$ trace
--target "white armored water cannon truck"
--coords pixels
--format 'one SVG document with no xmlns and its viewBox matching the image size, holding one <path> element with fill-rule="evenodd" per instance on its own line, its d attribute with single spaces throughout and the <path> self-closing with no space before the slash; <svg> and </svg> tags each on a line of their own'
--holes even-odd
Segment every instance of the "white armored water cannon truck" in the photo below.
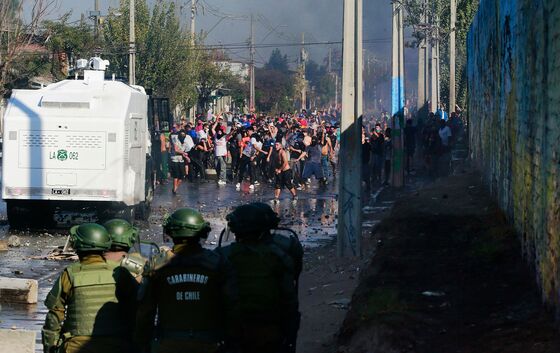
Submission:
<svg viewBox="0 0 560 353">
<path fill-rule="evenodd" d="M 6 201 L 8 220 L 11 227 L 20 228 L 37 223 L 45 227 L 65 225 L 89 221 L 101 221 L 110 217 L 121 217 L 132 221 L 138 211 L 141 217 L 147 217 L 153 194 L 153 174 L 150 167 L 151 137 L 148 128 L 148 96 L 142 87 L 129 85 L 114 79 L 105 81 L 105 70 L 109 62 L 96 57 L 89 60 L 79 60 L 78 69 L 83 69 L 83 77 L 61 81 L 37 90 L 14 90 L 9 100 L 4 118 L 2 176 L 2 197 Z"/>
</svg>

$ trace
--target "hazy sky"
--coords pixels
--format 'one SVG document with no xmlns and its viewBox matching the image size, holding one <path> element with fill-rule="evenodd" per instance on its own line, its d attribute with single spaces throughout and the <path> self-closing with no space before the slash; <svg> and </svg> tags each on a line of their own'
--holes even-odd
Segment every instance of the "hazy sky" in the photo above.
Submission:
<svg viewBox="0 0 560 353">
<path fill-rule="evenodd" d="M 250 35 L 250 23 L 249 18 L 252 13 L 255 19 L 255 42 L 276 44 L 299 43 L 303 31 L 307 42 L 340 42 L 342 37 L 342 0 L 198 0 L 198 13 L 196 25 L 197 30 L 210 31 L 205 44 L 229 44 L 246 42 Z M 364 45 L 379 60 L 390 60 L 391 10 L 390 0 L 364 0 L 364 41 L 375 41 Z M 78 19 L 81 13 L 87 13 L 94 8 L 95 0 L 57 0 L 57 6 L 52 16 L 60 15 L 72 9 L 74 19 Z M 308 47 L 310 58 L 321 64 L 329 49 L 329 45 L 316 45 Z M 185 25 L 190 26 L 190 0 L 176 0 L 182 9 L 180 15 Z M 105 15 L 110 7 L 118 7 L 120 0 L 99 0 L 102 15 Z M 227 51 L 232 59 L 247 60 L 249 55 L 247 50 L 236 49 Z M 262 48 L 257 50 L 256 59 L 258 66 L 268 59 L 271 49 Z M 289 59 L 295 61 L 300 48 L 287 46 L 279 49 L 288 55 Z M 334 44 L 332 48 L 341 48 L 341 44 Z M 152 5 L 156 0 L 148 0 Z M 30 3 L 34 0 L 24 0 Z"/>
</svg>

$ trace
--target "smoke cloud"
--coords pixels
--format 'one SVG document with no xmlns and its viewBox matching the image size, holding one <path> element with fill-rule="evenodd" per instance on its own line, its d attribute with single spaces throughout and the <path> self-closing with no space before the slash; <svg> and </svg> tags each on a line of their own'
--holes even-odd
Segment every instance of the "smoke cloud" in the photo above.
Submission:
<svg viewBox="0 0 560 353">
<path fill-rule="evenodd" d="M 248 60 L 249 56 L 248 50 L 239 49 L 240 43 L 247 43 L 250 36 L 250 17 L 253 13 L 254 21 L 255 41 L 256 45 L 278 44 L 281 51 L 289 56 L 290 61 L 295 62 L 299 55 L 300 47 L 293 45 L 301 42 L 303 32 L 307 43 L 338 42 L 342 41 L 343 0 L 197 0 L 196 30 L 207 32 L 206 44 L 221 45 L 227 48 L 234 44 L 236 50 L 225 50 L 233 59 Z M 391 12 L 391 0 L 364 0 L 364 48 L 381 60 L 390 60 Z M 53 18 L 71 10 L 73 19 L 78 20 L 83 12 L 86 16 L 94 7 L 95 0 L 58 0 L 57 9 L 51 14 Z M 341 48 L 341 44 L 308 45 L 309 58 L 322 63 L 330 48 Z M 178 8 L 177 12 L 185 29 L 190 27 L 191 0 L 174 0 Z M 101 14 L 105 15 L 110 7 L 119 7 L 119 0 L 99 0 Z M 267 60 L 273 48 L 258 48 L 256 59 L 258 65 Z M 148 0 L 152 6 L 157 0 Z"/>
</svg>

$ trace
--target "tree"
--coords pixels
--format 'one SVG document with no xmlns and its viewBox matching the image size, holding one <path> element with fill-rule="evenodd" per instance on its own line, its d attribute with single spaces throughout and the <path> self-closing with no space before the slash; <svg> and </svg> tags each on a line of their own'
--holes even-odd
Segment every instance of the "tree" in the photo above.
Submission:
<svg viewBox="0 0 560 353">
<path fill-rule="evenodd" d="M 431 19 L 432 26 L 425 26 L 422 17 L 424 0 L 396 0 L 403 5 L 407 13 L 405 24 L 413 28 L 413 35 L 417 40 L 418 44 L 424 37 L 430 39 L 436 37 L 435 19 L 438 15 L 440 20 L 439 27 L 440 52 L 441 90 L 441 101 L 447 102 L 449 94 L 449 43 L 448 39 L 450 23 L 450 14 L 449 1 L 443 0 L 431 0 L 426 8 L 428 19 Z M 466 106 L 467 89 L 466 76 L 466 38 L 471 24 L 478 8 L 479 0 L 457 0 L 456 44 L 456 53 L 457 91 L 457 104 L 462 107 Z"/>
<path fill-rule="evenodd" d="M 313 85 L 317 84 L 321 77 L 325 75 L 326 73 L 326 68 L 323 66 L 319 66 L 316 62 L 312 60 L 308 60 L 307 62 L 306 60 L 305 73 L 306 79 Z"/>
<path fill-rule="evenodd" d="M 279 49 L 274 49 L 271 54 L 268 61 L 263 68 L 255 68 L 257 79 L 255 83 L 255 87 L 256 105 L 260 111 L 273 112 L 288 111 L 292 109 L 293 105 L 294 85 L 292 81 L 294 76 L 289 71 L 287 55 L 282 55 Z"/>
<path fill-rule="evenodd" d="M 136 46 L 137 50 L 136 63 L 137 70 L 136 75 L 137 83 L 147 88 L 151 88 L 156 96 L 169 97 L 173 105 L 178 107 L 185 111 L 198 104 L 206 108 L 212 97 L 212 93 L 223 85 L 228 79 L 227 72 L 218 67 L 213 61 L 211 56 L 201 43 L 192 43 L 190 34 L 181 30 L 180 23 L 176 14 L 174 1 L 164 0 L 157 1 L 150 13 L 146 0 L 136 0 Z M 112 11 L 105 22 L 103 30 L 105 41 L 105 49 L 111 61 L 110 69 L 118 75 L 124 77 L 128 76 L 129 0 L 121 0 L 119 11 Z"/>
<path fill-rule="evenodd" d="M 211 53 L 203 52 L 201 57 L 199 69 L 197 77 L 197 87 L 199 95 L 199 104 L 204 110 L 208 109 L 210 101 L 212 100 L 212 92 L 224 86 L 224 82 L 228 81 L 229 71 L 221 68 L 212 60 Z"/>
<path fill-rule="evenodd" d="M 23 14 L 23 10 L 24 0 L 4 0 L 0 2 L 0 97 L 6 96 L 10 91 L 16 81 L 21 80 L 22 77 L 29 77 L 38 70 L 44 60 L 36 54 L 32 53 L 25 49 L 37 39 L 39 26 L 42 20 L 53 6 L 57 0 L 35 0 L 29 19 L 26 21 Z"/>
<path fill-rule="evenodd" d="M 457 104 L 465 110 L 467 103 L 467 46 L 466 46 L 469 29 L 478 10 L 479 0 L 463 0 L 458 2 L 456 29 L 456 37 L 457 43 L 463 43 L 457 46 L 456 59 L 457 57 L 457 71 L 459 75 L 457 81 L 458 85 L 457 90 Z"/>
<path fill-rule="evenodd" d="M 336 90 L 335 80 L 334 76 L 330 74 L 325 74 L 320 77 L 315 87 L 316 103 L 317 107 L 323 107 L 325 108 L 331 105 L 331 101 L 333 101 L 335 97 L 335 88 Z"/>
<path fill-rule="evenodd" d="M 116 74 L 117 77 L 128 77 L 128 59 L 129 37 L 129 0 L 121 0 L 119 8 L 111 10 L 103 24 L 103 30 L 102 28 L 104 42 L 102 52 L 102 56 L 110 61 L 110 71 Z M 135 30 L 137 53 L 137 59 L 140 68 L 143 58 L 144 53 L 141 48 L 143 47 L 146 40 L 149 25 L 150 17 L 148 6 L 146 0 L 136 0 L 135 7 Z M 138 83 L 143 84 L 139 79 Z"/>
<path fill-rule="evenodd" d="M 181 102 L 194 89 L 194 82 L 189 62 L 192 55 L 188 39 L 181 30 L 179 21 L 175 14 L 175 3 L 160 2 L 155 5 L 152 12 L 145 41 L 139 46 L 140 56 L 138 63 L 138 80 L 148 87 L 153 88 L 155 94 L 169 97 L 176 102 Z"/>
<path fill-rule="evenodd" d="M 336 92 L 335 78 L 332 72 L 328 73 L 328 56 L 324 61 L 325 65 L 318 65 L 314 60 L 309 60 L 306 62 L 305 73 L 306 79 L 311 87 L 314 88 L 314 102 L 316 107 L 325 108 L 331 105 L 335 98 Z M 302 84 L 300 81 L 297 88 L 301 89 Z M 335 70 L 336 66 L 334 66 Z"/>
<path fill-rule="evenodd" d="M 380 109 L 384 108 L 377 105 L 384 96 L 385 87 L 390 87 L 391 75 L 390 65 L 384 61 L 379 61 L 372 57 L 368 57 L 364 66 L 364 101 L 366 110 L 372 110 L 377 113 Z"/>
<path fill-rule="evenodd" d="M 280 50 L 277 48 L 272 51 L 272 52 L 267 63 L 265 64 L 264 68 L 268 70 L 276 70 L 284 73 L 288 73 L 289 72 L 288 61 L 287 56 L 281 54 Z"/>
<path fill-rule="evenodd" d="M 277 70 L 269 70 L 265 68 L 255 68 L 257 79 L 255 83 L 256 103 L 259 110 L 266 112 L 274 112 L 291 111 L 293 104 L 292 98 L 293 94 L 293 89 L 292 76 Z"/>
<path fill-rule="evenodd" d="M 232 102 L 233 101 L 237 107 L 243 107 L 245 103 L 246 99 L 249 95 L 249 82 L 246 80 L 241 80 L 237 77 L 233 75 L 226 75 L 223 85 L 225 88 L 229 89 L 229 94 L 232 98 Z"/>
<path fill-rule="evenodd" d="M 154 95 L 170 98 L 173 104 L 187 109 L 196 104 L 197 98 L 196 86 L 201 58 L 200 52 L 191 46 L 189 36 L 181 30 L 179 20 L 175 14 L 175 3 L 171 1 L 158 1 L 154 6 L 150 15 L 146 0 L 136 0 L 135 19 L 137 83 L 147 88 L 151 88 Z M 104 46 L 111 63 L 110 69 L 118 75 L 124 77 L 128 76 L 129 9 L 129 0 L 121 0 L 120 8 L 111 12 L 104 23 L 103 32 L 105 42 Z"/>
<path fill-rule="evenodd" d="M 91 27 L 81 20 L 76 26 L 69 25 L 68 20 L 71 14 L 67 12 L 60 20 L 54 21 L 50 20 L 43 23 L 43 27 L 45 27 L 44 34 L 46 38 L 46 47 L 51 51 L 50 71 L 54 78 L 63 79 L 68 75 L 68 63 L 81 58 L 88 59 L 93 53 L 95 46 L 94 38 Z"/>
</svg>

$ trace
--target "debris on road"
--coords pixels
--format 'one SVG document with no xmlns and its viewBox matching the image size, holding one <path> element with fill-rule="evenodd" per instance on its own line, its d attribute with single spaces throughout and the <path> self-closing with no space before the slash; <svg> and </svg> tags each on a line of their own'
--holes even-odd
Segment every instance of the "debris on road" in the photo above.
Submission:
<svg viewBox="0 0 560 353">
<path fill-rule="evenodd" d="M 66 242 L 64 246 L 59 246 L 51 251 L 46 255 L 34 256 L 30 259 L 45 260 L 69 260 L 76 261 L 78 260 L 78 256 L 73 250 L 70 245 L 70 238 L 68 235 Z"/>
<path fill-rule="evenodd" d="M 45 255 L 34 256 L 30 257 L 30 259 L 39 260 L 58 260 L 56 261 L 64 260 L 68 260 L 77 261 L 78 257 L 76 253 L 72 251 L 64 251 L 64 247 L 60 246 Z"/>
<path fill-rule="evenodd" d="M 38 281 L 30 279 L 14 278 L 0 277 L 0 301 L 5 302 L 33 304 L 37 303 L 38 295 Z"/>
<path fill-rule="evenodd" d="M 30 353 L 35 352 L 36 333 L 35 331 L 23 330 L 19 329 L 15 326 L 13 326 L 8 329 L 0 329 L 0 342 L 2 342 L 2 346 L 0 348 L 0 353 L 23 353 L 21 352 Z"/>
<path fill-rule="evenodd" d="M 335 300 L 328 303 L 328 305 L 332 306 L 339 309 L 348 309 L 349 306 L 351 302 L 351 300 L 347 298 L 340 298 L 342 299 Z"/>
<path fill-rule="evenodd" d="M 429 297 L 441 297 L 447 295 L 443 292 L 425 291 L 421 293 L 423 294 L 422 295 Z"/>
<path fill-rule="evenodd" d="M 8 238 L 8 246 L 11 247 L 20 247 L 21 245 L 21 241 L 19 237 L 15 235 L 13 235 Z"/>
</svg>

